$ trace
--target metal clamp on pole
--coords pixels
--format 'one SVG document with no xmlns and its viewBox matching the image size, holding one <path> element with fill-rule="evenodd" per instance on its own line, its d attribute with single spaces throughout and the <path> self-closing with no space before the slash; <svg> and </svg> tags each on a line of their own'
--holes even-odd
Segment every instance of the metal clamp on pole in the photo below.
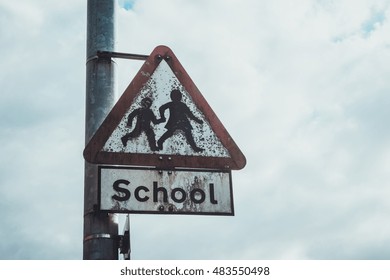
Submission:
<svg viewBox="0 0 390 280">
<path fill-rule="evenodd" d="M 120 250 L 120 254 L 123 254 L 125 260 L 130 260 L 130 236 L 129 232 L 127 232 L 123 235 L 119 235 L 118 238 L 118 246 Z"/>
<path fill-rule="evenodd" d="M 103 58 L 107 59 L 116 58 L 130 59 L 137 60 L 146 60 L 149 56 L 147 55 L 133 54 L 117 52 L 105 51 L 97 51 L 96 55 L 97 55 L 98 58 Z"/>
<path fill-rule="evenodd" d="M 114 235 L 116 236 L 110 234 L 104 233 L 101 233 L 97 234 L 93 234 L 89 235 L 84 238 L 84 242 L 94 239 L 117 239 L 117 235 Z"/>
<path fill-rule="evenodd" d="M 120 253 L 124 255 L 124 259 L 126 260 L 130 260 L 131 258 L 131 252 L 130 233 L 130 220 L 129 215 L 127 215 L 125 224 L 123 232 L 123 235 L 119 235 L 119 242 L 118 246 L 120 250 Z"/>
<path fill-rule="evenodd" d="M 84 238 L 84 242 L 85 242 L 96 239 L 113 239 L 117 245 L 117 247 L 119 250 L 120 254 L 123 254 L 125 260 L 130 260 L 130 251 L 131 253 L 130 246 L 130 234 L 129 230 L 125 230 L 123 235 L 114 235 L 105 233 L 93 234 L 89 235 Z"/>
</svg>

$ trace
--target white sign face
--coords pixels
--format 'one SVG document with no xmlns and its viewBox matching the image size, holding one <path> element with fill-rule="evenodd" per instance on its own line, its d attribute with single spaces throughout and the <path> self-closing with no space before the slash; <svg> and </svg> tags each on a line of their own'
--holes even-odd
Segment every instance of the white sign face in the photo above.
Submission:
<svg viewBox="0 0 390 280">
<path fill-rule="evenodd" d="M 225 148 L 213 130 L 203 114 L 197 107 L 188 93 L 165 60 L 162 60 L 145 85 L 140 91 L 118 125 L 105 144 L 102 151 L 115 153 L 150 154 L 152 153 L 164 155 L 187 155 L 203 157 L 221 157 L 225 158 L 230 157 L 229 151 Z"/>
<path fill-rule="evenodd" d="M 99 166 L 99 188 L 100 210 L 118 213 L 139 213 L 162 214 L 185 214 L 208 215 L 234 215 L 231 175 L 231 171 L 199 171 L 184 169 L 164 170 L 133 168 L 121 167 Z"/>
</svg>

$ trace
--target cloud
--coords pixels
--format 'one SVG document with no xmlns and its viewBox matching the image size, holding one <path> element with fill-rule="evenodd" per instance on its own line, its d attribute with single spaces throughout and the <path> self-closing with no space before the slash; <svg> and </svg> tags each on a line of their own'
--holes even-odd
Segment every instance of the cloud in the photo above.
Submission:
<svg viewBox="0 0 390 280">
<path fill-rule="evenodd" d="M 0 150 L 2 154 L 1 169 L 1 210 L 6 214 L 1 217 L 2 228 L 1 235 L 8 240 L 2 243 L 0 259 L 59 259 L 80 258 L 82 249 L 76 245 L 82 232 L 82 173 L 83 163 L 80 157 L 83 145 L 83 125 L 81 121 L 84 117 L 84 68 L 79 66 L 84 64 L 85 40 L 85 9 L 76 1 L 69 1 L 65 6 L 61 4 L 55 5 L 41 1 L 14 4 L 2 1 L 2 10 L 6 16 L 3 20 L 2 52 L 5 53 L 0 72 L 1 93 Z"/>
<path fill-rule="evenodd" d="M 131 215 L 132 255 L 133 259 L 389 259 L 389 229 L 388 223 L 389 171 L 390 156 L 388 124 L 389 84 L 389 1 L 325 1 L 303 0 L 291 4 L 280 1 L 118 1 L 122 9 L 118 9 L 117 51 L 148 55 L 157 45 L 165 44 L 171 48 L 247 158 L 246 168 L 232 173 L 236 217 Z M 1 224 L 0 237 L 8 239 L 0 245 L 0 259 L 80 259 L 82 254 L 83 150 L 84 144 L 85 54 L 86 4 L 74 0 L 61 3 L 44 1 L 0 2 L 0 20 L 2 28 L 2 67 L 0 71 L 0 151 L 2 158 L 0 165 Z M 118 96 L 125 89 L 143 62 L 117 59 L 118 73 Z"/>
<path fill-rule="evenodd" d="M 383 17 L 369 36 L 365 36 L 364 26 L 378 15 L 387 13 L 387 3 L 359 1 L 351 10 L 351 2 L 302 1 L 282 10 L 277 7 L 281 3 L 245 2 L 233 9 L 234 1 L 226 1 L 223 6 L 218 3 L 205 3 L 201 10 L 185 4 L 176 8 L 182 12 L 172 19 L 161 13 L 156 5 L 147 13 L 140 7 L 137 16 L 146 18 L 143 31 L 150 35 L 142 43 L 172 41 L 171 34 L 181 34 L 182 39 L 172 43 L 174 51 L 190 53 L 184 64 L 201 90 L 247 155 L 248 165 L 240 174 L 234 174 L 236 205 L 247 205 L 243 208 L 237 207 L 237 215 L 229 228 L 236 237 L 240 228 L 247 228 L 245 237 L 240 238 L 241 249 L 229 245 L 230 254 L 221 248 L 226 240 L 206 245 L 218 248 L 224 257 L 277 258 L 387 258 L 386 252 L 380 253 L 376 249 L 382 242 L 375 238 L 373 227 L 388 233 L 388 228 L 382 226 L 385 219 L 373 206 L 379 204 L 387 208 L 377 193 L 387 193 L 384 163 L 388 161 L 386 123 L 378 121 L 387 117 L 386 77 L 388 73 L 379 60 L 387 57 L 387 37 L 384 33 L 389 24 Z M 184 18 L 199 19 L 184 25 L 179 24 Z M 159 22 L 166 22 L 165 29 L 151 27 Z M 360 233 L 361 227 L 371 238 L 365 238 Z M 169 255 L 174 258 L 183 256 L 176 252 Z M 192 255 L 204 256 L 200 249 Z M 220 16 L 209 16 L 218 9 Z M 198 221 L 200 228 L 211 228 Z M 352 236 L 353 241 L 347 240 L 345 236 Z M 145 1 L 142 7 L 146 8 L 149 4 Z M 192 27 L 195 32 L 187 32 Z M 149 257 L 141 253 L 141 257 Z"/>
</svg>

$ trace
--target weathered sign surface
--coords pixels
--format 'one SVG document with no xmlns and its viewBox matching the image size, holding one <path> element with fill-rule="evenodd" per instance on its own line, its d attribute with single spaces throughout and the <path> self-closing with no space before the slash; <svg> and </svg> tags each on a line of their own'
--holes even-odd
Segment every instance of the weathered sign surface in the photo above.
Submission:
<svg viewBox="0 0 390 280">
<path fill-rule="evenodd" d="M 231 171 L 225 171 L 193 170 L 192 169 L 166 170 L 149 169 L 125 167 L 99 166 L 99 188 L 100 210 L 105 211 L 119 213 L 181 214 L 212 215 L 234 215 L 232 187 L 231 180 Z"/>
<path fill-rule="evenodd" d="M 84 158 L 91 163 L 125 165 L 150 166 L 165 168 L 181 167 L 190 168 L 209 168 L 223 170 L 241 169 L 246 165 L 246 159 L 193 82 L 170 49 L 164 46 L 159 46 L 151 54 L 84 150 Z"/>
</svg>

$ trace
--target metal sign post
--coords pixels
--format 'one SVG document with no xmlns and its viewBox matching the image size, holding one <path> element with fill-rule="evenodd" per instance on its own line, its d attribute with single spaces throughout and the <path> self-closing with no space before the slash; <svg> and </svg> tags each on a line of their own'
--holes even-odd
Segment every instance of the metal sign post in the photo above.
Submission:
<svg viewBox="0 0 390 280">
<path fill-rule="evenodd" d="M 88 0 L 87 29 L 87 54 L 86 77 L 86 107 L 85 140 L 88 143 L 109 112 L 113 105 L 115 100 L 115 90 L 114 86 L 115 66 L 113 62 L 110 58 L 100 58 L 96 55 L 98 50 L 113 51 L 115 43 L 114 39 L 115 17 L 115 11 L 116 1 L 108 0 Z M 91 260 L 104 259 L 118 259 L 118 224 L 116 214 L 109 214 L 98 211 L 98 172 L 97 165 L 86 162 L 85 167 L 84 200 L 84 228 L 83 251 L 83 259 Z"/>
</svg>

